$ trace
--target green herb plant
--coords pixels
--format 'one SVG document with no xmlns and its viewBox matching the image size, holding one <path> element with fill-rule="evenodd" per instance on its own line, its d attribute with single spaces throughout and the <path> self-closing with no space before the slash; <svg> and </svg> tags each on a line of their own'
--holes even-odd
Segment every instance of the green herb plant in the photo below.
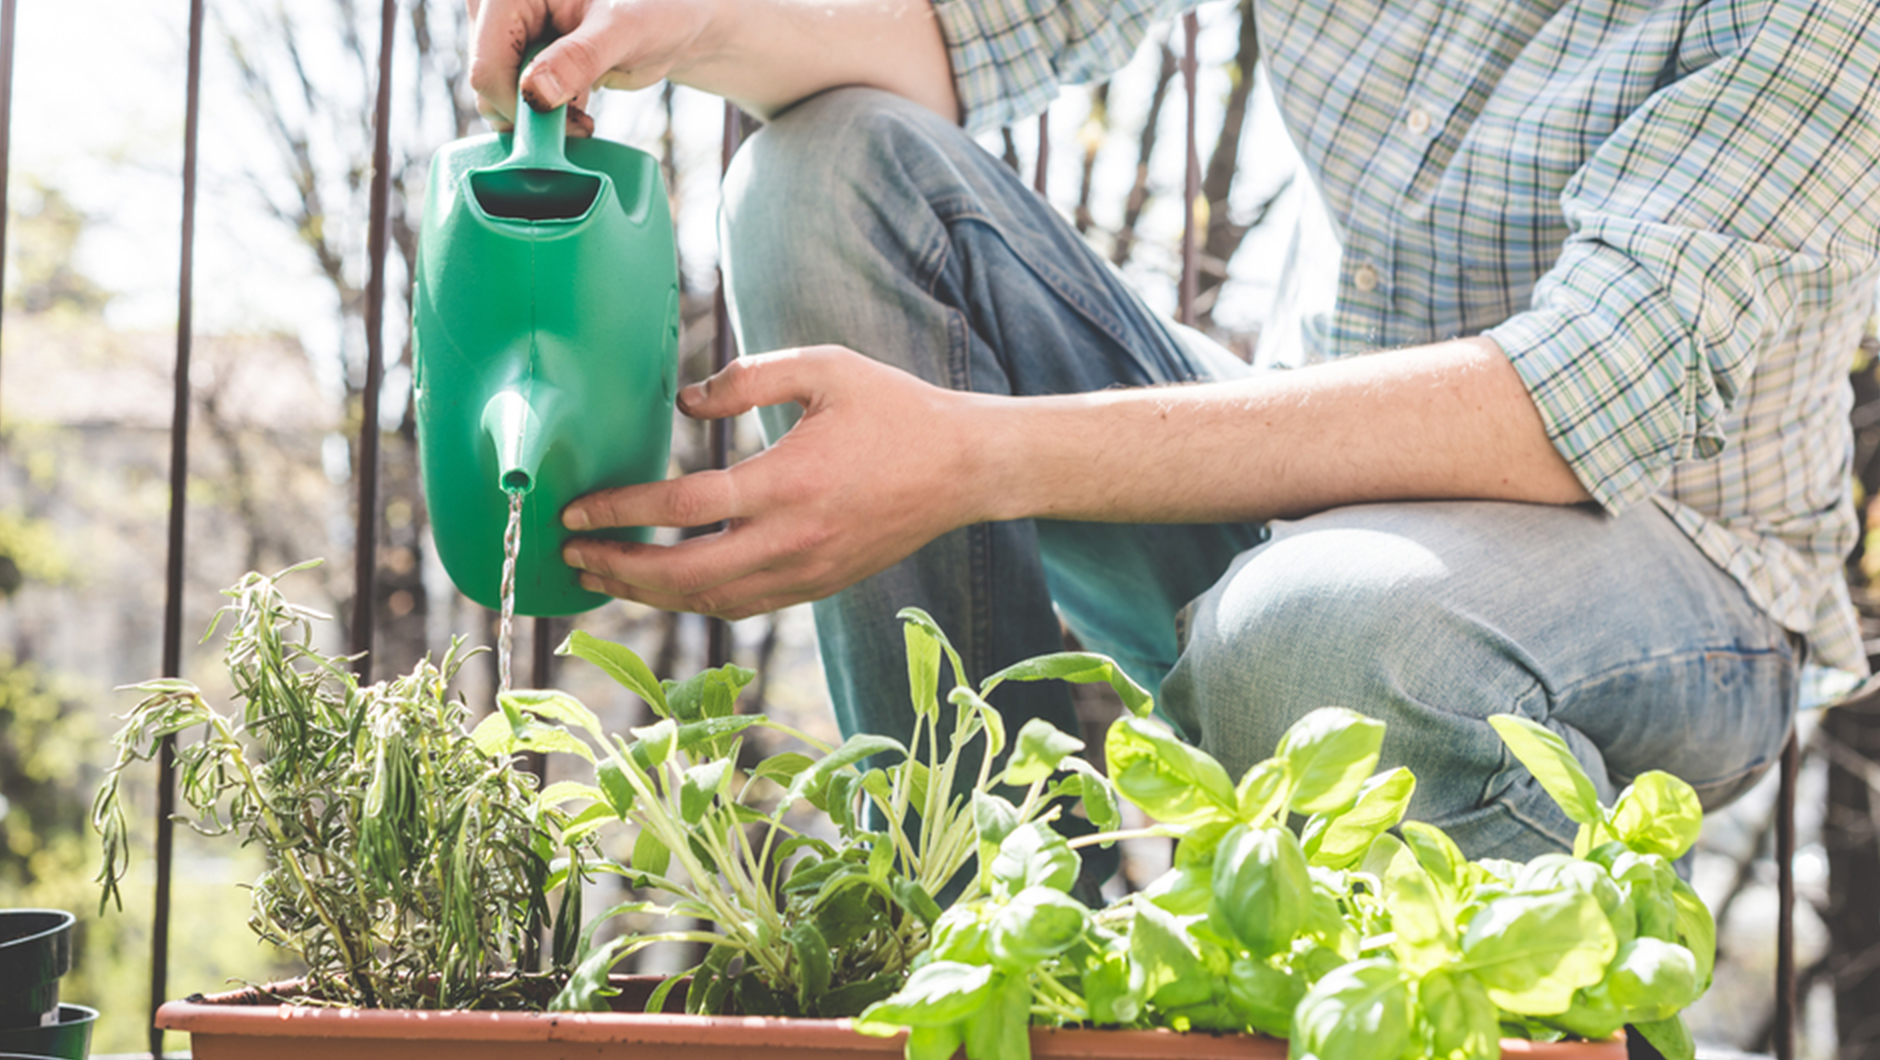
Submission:
<svg viewBox="0 0 1880 1060">
<path fill-rule="evenodd" d="M 118 756 L 94 802 L 93 821 L 103 836 L 102 901 L 116 900 L 129 855 L 121 782 L 126 769 L 156 754 L 164 737 L 201 729 L 201 737 L 180 739 L 176 750 L 181 801 L 192 813 L 178 818 L 205 834 L 233 833 L 266 852 L 268 869 L 253 885 L 252 928 L 306 962 L 301 999 L 370 1007 L 464 1008 L 537 1006 L 524 973 L 538 961 L 537 942 L 552 924 L 559 940 L 551 959 L 565 972 L 572 958 L 581 888 L 561 887 L 559 907 L 551 914 L 549 898 L 590 853 L 591 844 L 535 789 L 534 778 L 475 746 L 466 728 L 468 709 L 445 691 L 462 658 L 457 644 L 437 666 L 424 660 L 409 675 L 361 688 L 342 657 L 323 655 L 312 645 L 313 612 L 286 603 L 273 578 L 252 573 L 225 594 L 232 598 L 211 627 L 227 621 L 227 663 L 241 710 L 220 712 L 189 682 L 163 679 L 136 686 L 144 696 L 115 738 Z"/>
<path fill-rule="evenodd" d="M 925 613 L 903 612 L 917 725 L 909 744 L 881 735 L 857 735 L 834 747 L 765 717 L 732 714 L 737 693 L 755 675 L 736 666 L 718 667 L 683 682 L 659 681 L 633 652 L 577 631 L 561 650 L 595 664 L 645 701 L 659 720 L 622 737 L 604 732 L 591 710 L 563 692 L 524 692 L 501 697 L 502 712 L 480 725 L 475 738 L 492 755 L 527 750 L 571 753 L 593 763 L 595 783 L 554 785 L 545 797 L 588 805 L 571 819 L 574 832 L 618 821 L 635 826 L 631 855 L 624 864 L 603 860 L 589 865 L 666 899 L 623 903 L 595 918 L 581 937 L 579 967 L 553 1008 L 607 1008 L 607 971 L 631 952 L 665 942 L 694 942 L 710 946 L 702 962 L 687 973 L 686 1011 L 850 1017 L 896 990 L 942 915 L 936 896 L 952 885 L 968 900 L 996 884 L 997 872 L 965 872 L 977 855 L 984 866 L 1011 836 L 1028 836 L 1035 857 L 1076 862 L 1049 824 L 1067 800 L 1083 799 L 1100 821 L 1117 818 L 1109 788 L 1091 768 L 1052 783 L 1053 748 L 1082 745 L 1040 722 L 1025 727 L 1002 774 L 992 768 L 1008 744 L 1000 716 L 983 698 L 998 682 L 1036 677 L 1019 667 L 990 679 L 977 691 L 958 683 L 961 661 Z M 596 940 L 598 928 L 612 915 L 629 912 L 697 918 L 710 926 Z M 742 738 L 755 727 L 783 733 L 809 750 L 774 753 L 746 774 L 737 768 Z M 784 818 L 805 802 L 833 825 L 833 839 L 804 834 Z M 944 656 L 957 680 L 943 709 L 938 691 Z M 1015 804 L 994 792 L 1000 778 L 1023 793 Z M 660 1009 L 676 976 L 649 999 L 648 1010 Z M 1114 669 L 1108 661 L 1088 656 L 1087 666 Z"/>
<path fill-rule="evenodd" d="M 1107 733 L 1106 752 L 1114 788 L 1155 822 L 1148 831 L 1180 837 L 1171 869 L 1140 893 L 1095 912 L 1067 898 L 1081 847 L 1119 838 L 1116 832 L 1063 842 L 1027 829 L 981 828 L 990 886 L 944 912 L 903 988 L 862 1014 L 856 1029 L 886 1036 L 906 1031 L 909 1060 L 1025 1058 L 1032 1023 L 1265 1033 L 1288 1038 L 1291 1057 L 1354 1060 L 1424 1057 L 1493 1060 L 1502 1036 L 1604 1038 L 1630 1023 L 1668 1057 L 1690 1060 L 1694 1047 L 1678 1013 L 1708 988 L 1716 931 L 1705 905 L 1671 867 L 1696 839 L 1702 812 L 1688 784 L 1661 772 L 1644 773 L 1607 808 L 1559 736 L 1512 714 L 1490 719 L 1497 733 L 1581 828 L 1576 856 L 1544 856 L 1528 863 L 1467 859 L 1439 828 L 1404 819 L 1416 779 L 1402 767 L 1375 775 L 1384 724 L 1338 707 L 1313 711 L 1289 730 L 1273 755 L 1233 781 L 1218 762 L 1153 722 L 1149 696 L 1137 687 L 1122 697 L 1132 710 Z M 1047 656 L 1024 664 L 1034 675 L 1127 683 L 1115 670 L 1099 673 L 1081 656 Z M 1023 768 L 1086 777 L 1067 743 L 1055 742 Z M 1305 817 L 1299 834 L 1285 826 L 1289 814 Z"/>
</svg>

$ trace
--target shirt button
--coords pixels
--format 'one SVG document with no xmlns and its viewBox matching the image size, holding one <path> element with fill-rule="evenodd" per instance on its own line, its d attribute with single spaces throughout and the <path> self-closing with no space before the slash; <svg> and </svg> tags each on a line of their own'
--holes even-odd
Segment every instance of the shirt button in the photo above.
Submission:
<svg viewBox="0 0 1880 1060">
<path fill-rule="evenodd" d="M 1406 125 L 1411 133 L 1420 136 L 1427 133 L 1431 125 L 1431 116 L 1427 111 L 1419 107 L 1411 109 L 1406 116 Z"/>
<path fill-rule="evenodd" d="M 1379 277 L 1376 269 L 1371 264 L 1361 264 L 1354 269 L 1352 276 L 1352 284 L 1359 292 L 1368 293 L 1374 290 L 1378 286 Z"/>
</svg>

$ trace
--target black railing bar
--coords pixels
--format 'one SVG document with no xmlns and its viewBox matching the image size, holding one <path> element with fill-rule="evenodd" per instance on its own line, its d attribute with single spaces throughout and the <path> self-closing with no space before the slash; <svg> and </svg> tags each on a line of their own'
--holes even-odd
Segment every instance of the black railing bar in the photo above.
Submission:
<svg viewBox="0 0 1880 1060">
<path fill-rule="evenodd" d="M 5 289 L 5 253 L 8 215 L 7 191 L 10 186 L 10 142 L 12 107 L 12 91 L 15 45 L 16 0 L 0 0 L 0 293 Z"/>
<path fill-rule="evenodd" d="M 1778 871 L 1778 907 L 1775 1016 L 1773 1023 L 1773 1049 L 1776 1060 L 1794 1060 L 1798 1005 L 1794 931 L 1796 826 L 1795 817 L 1797 776 L 1800 766 L 1799 736 L 1792 727 L 1781 756 L 1776 810 L 1775 855 Z"/>
<path fill-rule="evenodd" d="M 350 650 L 356 657 L 355 670 L 361 682 L 370 680 L 376 603 L 377 517 L 379 462 L 379 410 L 384 371 L 383 333 L 388 233 L 390 160 L 389 133 L 392 64 L 397 7 L 396 0 L 382 0 L 377 90 L 374 117 L 374 141 L 368 236 L 369 271 L 364 318 L 368 355 L 359 440 L 354 596 Z"/>
<path fill-rule="evenodd" d="M 1185 43 L 1180 67 L 1187 103 L 1185 118 L 1185 140 L 1186 150 L 1183 201 L 1184 219 L 1181 247 L 1181 268 L 1178 319 L 1184 324 L 1193 326 L 1196 321 L 1194 309 L 1198 290 L 1198 241 L 1196 205 L 1200 184 L 1200 168 L 1197 138 L 1197 64 L 1198 18 L 1192 11 L 1183 16 L 1182 25 Z"/>
<path fill-rule="evenodd" d="M 1048 109 L 1039 115 L 1037 126 L 1037 149 L 1035 163 L 1033 188 L 1041 196 L 1048 196 L 1048 177 L 1050 142 L 1050 124 Z"/>
<path fill-rule="evenodd" d="M 736 357 L 736 344 L 731 332 L 721 266 L 716 273 L 717 280 L 713 298 L 714 331 L 712 373 L 722 371 Z M 719 667 L 731 661 L 731 642 L 729 623 L 721 618 L 707 618 L 707 667 Z M 710 467 L 721 471 L 728 466 L 734 420 L 728 418 L 710 421 L 708 429 Z M 727 168 L 741 140 L 743 116 L 733 103 L 724 104 L 724 117 L 721 150 L 721 167 Z"/>
<path fill-rule="evenodd" d="M 193 257 L 196 213 L 204 11 L 204 0 L 191 0 L 188 46 L 177 317 L 170 461 L 170 496 L 161 672 L 164 677 L 181 677 L 182 618 L 190 408 L 190 365 L 193 325 Z M 163 739 L 158 756 L 156 860 L 156 882 L 153 911 L 148 1043 L 152 1057 L 161 1059 L 164 1032 L 155 1026 L 155 1011 L 166 999 L 173 864 L 176 756 L 174 735 Z"/>
</svg>

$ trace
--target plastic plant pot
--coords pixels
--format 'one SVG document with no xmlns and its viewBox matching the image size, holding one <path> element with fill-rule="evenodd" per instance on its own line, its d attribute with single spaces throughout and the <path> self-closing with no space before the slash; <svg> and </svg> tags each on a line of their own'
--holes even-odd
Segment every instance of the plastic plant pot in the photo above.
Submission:
<svg viewBox="0 0 1880 1060">
<path fill-rule="evenodd" d="M 46 909 L 0 909 L 0 1029 L 37 1026 L 59 1019 L 59 980 L 71 967 L 72 930 L 77 918 L 69 912 Z"/>
<path fill-rule="evenodd" d="M 87 1060 L 93 1027 L 99 1015 L 97 1010 L 82 1005 L 60 1004 L 57 1021 L 50 1024 L 0 1030 L 0 1052 L 14 1053 L 51 1058 L 55 1060 Z"/>
<path fill-rule="evenodd" d="M 156 1016 L 157 1027 L 191 1033 L 191 1054 L 198 1060 L 324 1060 L 342 1052 L 351 1060 L 590 1060 L 599 1056 L 627 1060 L 750 1060 L 761 1052 L 768 1057 L 843 1060 L 893 1060 L 903 1055 L 904 1039 L 867 1037 L 853 1031 L 849 1020 L 708 1016 L 630 1011 L 642 1003 L 657 979 L 620 978 L 622 1011 L 606 1013 L 449 1012 L 282 1006 L 251 990 L 162 1005 Z M 1110 1060 L 1285 1060 L 1286 1041 L 1251 1035 L 1180 1034 L 1165 1030 L 1032 1029 L 1031 1052 L 1039 1060 L 1082 1058 Z M 1527 1060 L 1625 1060 L 1624 1039 L 1592 1043 L 1503 1042 L 1503 1056 Z"/>
</svg>

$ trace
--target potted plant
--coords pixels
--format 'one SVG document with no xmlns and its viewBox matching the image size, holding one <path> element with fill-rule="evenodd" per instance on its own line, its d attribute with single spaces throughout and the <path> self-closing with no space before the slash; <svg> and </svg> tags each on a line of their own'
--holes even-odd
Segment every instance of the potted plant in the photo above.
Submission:
<svg viewBox="0 0 1880 1060">
<path fill-rule="evenodd" d="M 1600 806 L 1565 746 L 1540 727 L 1497 718 L 1508 744 L 1583 826 L 1578 853 L 1524 864 L 1466 861 L 1439 829 L 1400 820 L 1416 780 L 1401 768 L 1373 777 L 1383 726 L 1344 710 L 1315 711 L 1239 781 L 1151 720 L 1151 698 L 1103 657 L 1073 652 L 1027 661 L 971 686 L 946 639 L 922 613 L 904 612 L 917 730 L 910 745 L 866 735 L 833 747 L 731 708 L 750 673 L 732 666 L 662 683 L 628 650 L 578 633 L 562 649 L 597 665 L 651 704 L 658 721 L 624 735 L 607 733 L 582 703 L 554 690 L 509 693 L 474 731 L 444 691 L 452 663 L 366 690 L 308 645 L 307 615 L 282 602 L 272 580 L 253 576 L 232 592 L 231 669 L 246 706 L 242 720 L 222 718 L 183 683 L 154 683 L 120 736 L 121 758 L 99 802 L 112 881 L 122 869 L 122 833 L 111 828 L 115 776 L 166 732 L 207 724 L 210 738 L 184 752 L 183 798 L 210 828 L 234 828 L 269 851 L 272 870 L 256 888 L 257 928 L 308 958 L 306 983 L 163 1007 L 160 1025 L 190 1032 L 199 1057 L 381 1045 L 408 1060 L 491 1041 L 509 1057 L 566 1055 L 617 1042 L 648 1056 L 727 1056 L 753 1048 L 930 1056 L 1368 1056 L 1621 1055 L 1620 1023 L 1637 1023 L 1668 1056 L 1691 1055 L 1676 1013 L 1707 985 L 1715 926 L 1669 865 L 1692 842 L 1701 817 L 1689 789 L 1661 774 L 1642 777 L 1610 808 Z M 1077 757 L 1081 742 L 1038 721 L 1009 736 L 987 698 L 1005 680 L 1106 681 L 1131 710 L 1107 736 L 1108 779 Z M 1141 894 L 1095 911 L 1069 897 L 1083 848 L 1115 841 L 1119 794 L 1179 842 L 1172 870 Z M 631 950 L 675 940 L 709 947 L 691 973 L 655 984 L 609 977 L 612 965 Z M 506 764 L 521 749 L 572 755 L 591 765 L 591 781 L 536 789 Z M 654 897 L 582 918 L 578 879 L 612 872 Z M 629 910 L 696 917 L 702 928 L 601 939 L 600 925 Z M 740 743 L 757 726 L 790 734 L 803 746 L 738 769 Z M 625 824 L 635 839 L 624 863 L 599 856 L 595 834 Z M 1052 824 L 1079 806 L 1099 831 L 1068 841 Z M 452 831 L 459 807 L 486 807 L 484 832 Z M 823 817 L 819 835 L 797 827 L 805 805 Z M 452 949 L 437 947 L 441 921 L 455 915 Z M 530 938 L 552 935 L 536 974 Z M 461 890 L 486 861 L 491 882 Z"/>
<path fill-rule="evenodd" d="M 99 1013 L 85 1006 L 60 1003 L 60 980 L 71 967 L 74 915 L 58 909 L 0 909 L 0 1055 L 16 1054 L 72 1060 L 83 1060 L 88 1054 L 91 1031 Z"/>
</svg>

